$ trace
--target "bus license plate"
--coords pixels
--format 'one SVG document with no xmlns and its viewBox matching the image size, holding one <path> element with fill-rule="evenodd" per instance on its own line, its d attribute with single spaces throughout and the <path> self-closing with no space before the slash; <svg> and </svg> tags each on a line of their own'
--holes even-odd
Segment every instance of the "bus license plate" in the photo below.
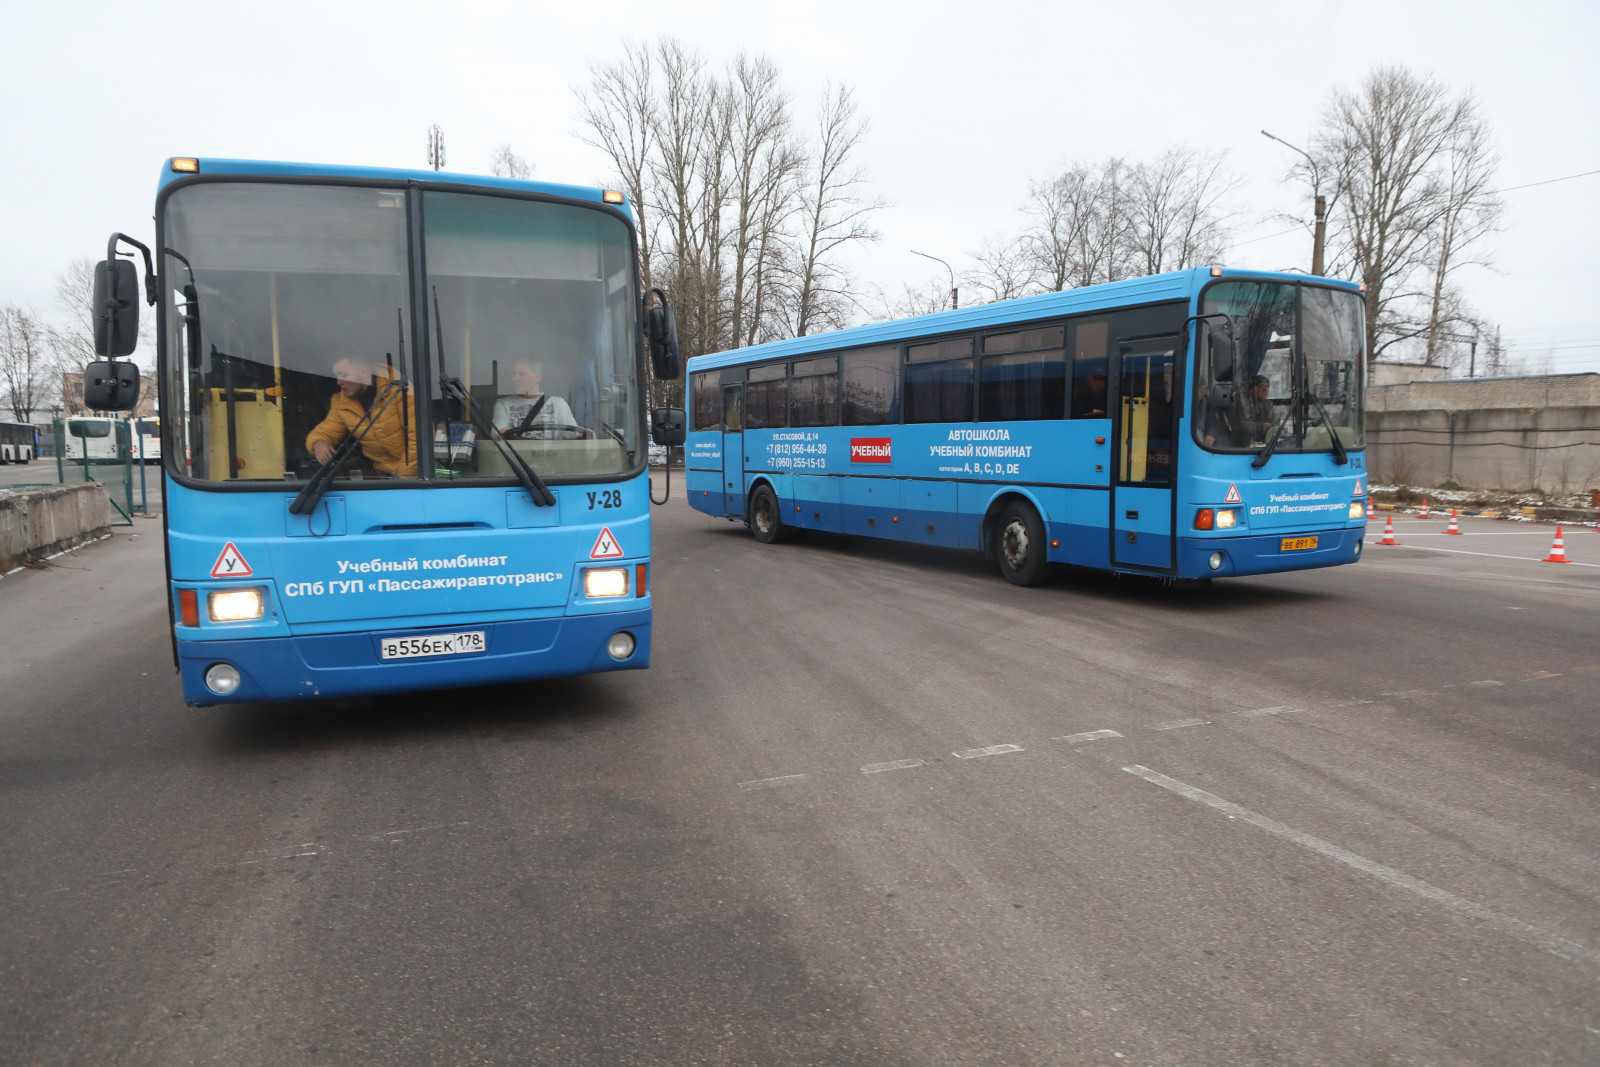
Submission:
<svg viewBox="0 0 1600 1067">
<path fill-rule="evenodd" d="M 384 638 L 380 642 L 381 656 L 383 660 L 454 655 L 483 652 L 486 648 L 484 631 L 465 632 L 414 637 Z"/>
<path fill-rule="evenodd" d="M 1285 552 L 1316 549 L 1318 541 L 1316 536 L 1297 538 L 1283 538 L 1281 542 L 1281 551 Z"/>
</svg>

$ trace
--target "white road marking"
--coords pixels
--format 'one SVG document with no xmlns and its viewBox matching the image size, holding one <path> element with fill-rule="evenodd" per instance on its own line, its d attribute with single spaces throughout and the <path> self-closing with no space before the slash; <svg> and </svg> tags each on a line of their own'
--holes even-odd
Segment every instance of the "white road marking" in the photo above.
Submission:
<svg viewBox="0 0 1600 1067">
<path fill-rule="evenodd" d="M 1333 708 L 1367 705 L 1375 703 L 1373 700 L 1352 700 L 1328 705 L 1328 707 Z"/>
<path fill-rule="evenodd" d="M 1411 547 L 1419 550 L 1507 559 L 1536 563 L 1542 562 L 1542 558 L 1512 556 L 1503 554 L 1479 552 L 1456 549 L 1449 549 L 1430 546 L 1421 546 L 1412 545 L 1403 547 Z M 1600 568 L 1600 564 L 1582 563 L 1569 560 L 1567 565 L 1573 565 L 1583 567 Z"/>
<path fill-rule="evenodd" d="M 1102 729 L 1051 738 L 1052 740 L 1075 744 L 1097 740 L 1122 737 L 1121 733 L 1108 729 Z"/>
<path fill-rule="evenodd" d="M 1168 730 L 1209 724 L 1208 720 L 1189 718 L 1153 724 L 1150 728 L 1154 730 Z"/>
<path fill-rule="evenodd" d="M 1532 673 L 1524 676 L 1523 680 L 1527 681 L 1538 680 L 1560 676 L 1559 672 L 1546 672 L 1542 671 Z"/>
<path fill-rule="evenodd" d="M 1497 680 L 1487 679 L 1468 683 L 1468 687 L 1479 687 L 1483 688 L 1494 687 L 1502 687 L 1504 683 Z"/>
<path fill-rule="evenodd" d="M 1215 795 L 1139 765 L 1122 768 L 1127 772 L 1186 798 L 1210 807 L 1374 877 L 1395 888 L 1402 889 L 1432 901 L 1458 913 L 1480 920 L 1501 931 L 1567 960 L 1600 970 L 1600 952 L 1471 901 L 1227 801 Z"/>
<path fill-rule="evenodd" d="M 808 775 L 802 774 L 796 774 L 743 782 L 739 783 L 739 788 L 744 790 L 767 789 L 779 787 L 784 785 L 796 783 L 805 779 Z"/>
<path fill-rule="evenodd" d="M 366 836 L 367 840 L 377 840 L 392 839 L 401 835 L 471 825 L 468 821 L 428 825 L 411 828 L 390 831 Z"/>
<path fill-rule="evenodd" d="M 908 769 L 923 766 L 925 761 L 917 759 L 903 759 L 867 765 L 860 768 L 862 774 L 873 774 L 902 769 Z"/>
<path fill-rule="evenodd" d="M 1274 706 L 1237 712 L 1237 716 L 1246 717 L 1297 713 L 1301 709 L 1285 706 Z"/>
<path fill-rule="evenodd" d="M 958 759 L 972 759 L 1024 751 L 1021 745 L 1009 744 L 1001 744 L 982 748 L 973 749 L 953 753 Z"/>
</svg>

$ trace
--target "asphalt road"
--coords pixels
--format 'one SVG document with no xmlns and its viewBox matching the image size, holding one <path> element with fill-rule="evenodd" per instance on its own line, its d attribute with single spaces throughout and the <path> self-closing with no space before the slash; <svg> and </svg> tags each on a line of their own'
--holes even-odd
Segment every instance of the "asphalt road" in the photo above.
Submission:
<svg viewBox="0 0 1600 1067">
<path fill-rule="evenodd" d="M 737 527 L 690 512 L 677 497 L 657 515 L 655 666 L 650 671 L 308 708 L 184 709 L 167 652 L 158 523 L 0 581 L 0 1063 L 11 1064 L 1353 1064 L 1592 1064 L 1600 1061 L 1600 533 L 1568 530 L 1569 566 L 1542 564 L 1552 529 L 1467 520 L 1461 538 L 1414 519 L 1357 566 L 1182 589 L 1067 571 L 1045 589 L 1013 589 L 971 555 L 825 537 L 762 547 Z"/>
</svg>

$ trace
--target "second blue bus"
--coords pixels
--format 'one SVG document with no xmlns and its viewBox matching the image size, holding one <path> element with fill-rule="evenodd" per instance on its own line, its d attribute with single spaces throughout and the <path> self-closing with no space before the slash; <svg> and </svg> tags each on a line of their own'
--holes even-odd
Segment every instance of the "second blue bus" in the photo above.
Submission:
<svg viewBox="0 0 1600 1067">
<path fill-rule="evenodd" d="M 1364 303 L 1358 286 L 1329 279 L 1213 268 L 1194 269 L 775 342 L 691 359 L 687 486 L 693 508 L 746 523 L 760 541 L 779 541 L 792 530 L 819 530 L 974 550 L 991 555 L 1008 581 L 1036 585 L 1054 562 L 1184 581 L 1350 564 L 1361 556 L 1367 515 L 1364 440 Z"/>
</svg>

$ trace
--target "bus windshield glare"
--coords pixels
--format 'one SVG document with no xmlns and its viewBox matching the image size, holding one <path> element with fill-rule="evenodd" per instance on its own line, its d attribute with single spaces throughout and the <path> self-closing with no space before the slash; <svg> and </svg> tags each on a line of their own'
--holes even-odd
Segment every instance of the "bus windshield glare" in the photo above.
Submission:
<svg viewBox="0 0 1600 1067">
<path fill-rule="evenodd" d="M 261 490 L 308 478 L 349 430 L 366 433 L 343 477 L 434 483 L 509 480 L 514 474 L 503 452 L 480 432 L 491 420 L 536 472 L 549 479 L 615 477 L 642 465 L 640 398 L 634 372 L 635 304 L 630 233 L 621 217 L 582 205 L 467 193 L 292 183 L 225 182 L 181 186 L 165 202 L 163 221 L 168 335 L 168 394 L 182 447 L 168 458 L 176 473 L 201 482 L 255 483 Z M 424 253 L 422 283 L 414 287 L 409 266 L 414 213 Z M 461 379 L 481 419 L 441 391 L 441 376 Z M 425 322 L 426 344 L 413 335 Z"/>
<path fill-rule="evenodd" d="M 1361 378 L 1364 364 L 1363 302 L 1358 293 L 1315 285 L 1254 281 L 1223 281 L 1207 288 L 1199 311 L 1211 323 L 1229 322 L 1236 349 L 1231 366 L 1213 357 L 1201 361 L 1197 371 L 1194 435 L 1204 447 L 1217 452 L 1263 451 L 1271 442 L 1276 452 L 1327 452 L 1364 446 Z"/>
</svg>

